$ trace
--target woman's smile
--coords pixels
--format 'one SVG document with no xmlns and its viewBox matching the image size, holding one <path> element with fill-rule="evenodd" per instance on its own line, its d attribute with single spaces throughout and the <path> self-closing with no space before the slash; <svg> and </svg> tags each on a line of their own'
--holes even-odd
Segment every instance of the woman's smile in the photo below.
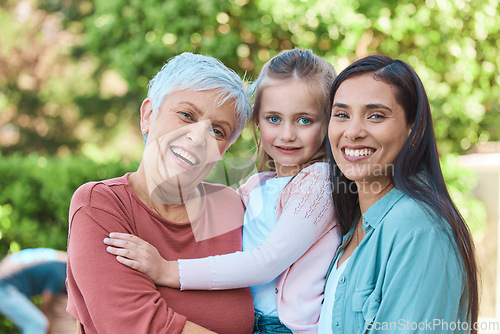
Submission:
<svg viewBox="0 0 500 334">
<path fill-rule="evenodd" d="M 175 145 L 171 145 L 169 151 L 174 157 L 176 163 L 182 167 L 187 167 L 186 169 L 192 170 L 201 163 L 200 158 L 194 153 L 183 147 Z"/>
<path fill-rule="evenodd" d="M 344 147 L 343 146 L 342 151 L 346 160 L 353 161 L 357 161 L 370 158 L 375 152 L 376 150 L 372 148 L 368 147 L 360 147 L 352 146 L 350 147 Z"/>
<path fill-rule="evenodd" d="M 346 80 L 340 85 L 334 97 L 331 120 L 329 126 L 329 138 L 331 145 L 333 157 L 341 170 L 348 179 L 358 182 L 371 183 L 375 182 L 382 186 L 390 182 L 393 165 L 411 130 L 411 126 L 407 123 L 404 110 L 396 100 L 394 88 L 383 81 L 374 79 L 370 74 L 363 74 Z"/>
<path fill-rule="evenodd" d="M 190 194 L 209 173 L 228 147 L 230 143 L 229 139 L 236 125 L 233 105 L 230 100 L 219 106 L 217 91 L 200 91 L 182 90 L 175 91 L 166 97 L 156 114 L 153 114 L 151 101 L 146 99 L 142 107 L 142 127 L 149 132 L 143 160 L 146 179 L 150 194 L 159 193 L 175 197 L 181 187 L 183 195 Z M 161 201 L 169 204 L 170 200 L 165 199 Z M 162 191 L 156 191 L 157 187 Z"/>
</svg>

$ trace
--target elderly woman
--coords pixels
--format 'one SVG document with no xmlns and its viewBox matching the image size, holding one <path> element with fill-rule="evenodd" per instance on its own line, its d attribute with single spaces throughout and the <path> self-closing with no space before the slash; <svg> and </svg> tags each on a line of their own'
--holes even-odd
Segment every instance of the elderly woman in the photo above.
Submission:
<svg viewBox="0 0 500 334">
<path fill-rule="evenodd" d="M 220 291 L 182 291 L 156 286 L 146 275 L 120 264 L 103 246 L 102 241 L 112 231 L 134 234 L 155 246 L 165 259 L 195 258 L 241 251 L 241 229 L 244 209 L 238 195 L 231 188 L 202 182 L 220 158 L 237 137 L 250 115 L 248 96 L 239 77 L 214 58 L 185 53 L 170 60 L 150 82 L 148 96 L 141 105 L 141 127 L 146 143 L 142 161 L 137 171 L 114 179 L 83 184 L 72 197 L 69 218 L 70 226 L 68 242 L 68 311 L 79 320 L 79 333 L 203 333 L 213 331 L 220 333 L 251 333 L 253 324 L 253 306 L 249 288 Z"/>
</svg>

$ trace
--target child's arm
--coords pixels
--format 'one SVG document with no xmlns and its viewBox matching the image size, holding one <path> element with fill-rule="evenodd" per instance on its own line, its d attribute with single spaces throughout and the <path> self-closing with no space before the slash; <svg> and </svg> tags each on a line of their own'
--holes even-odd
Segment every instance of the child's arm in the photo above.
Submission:
<svg viewBox="0 0 500 334">
<path fill-rule="evenodd" d="M 181 289 L 185 290 L 202 289 L 221 289 L 238 288 L 266 284 L 281 274 L 306 252 L 319 239 L 336 225 L 333 216 L 333 204 L 327 163 L 320 163 L 308 167 L 295 176 L 290 183 L 283 189 L 278 205 L 281 212 L 275 226 L 261 244 L 251 250 L 218 256 L 214 256 L 203 259 L 179 260 L 179 272 L 181 279 Z"/>
<path fill-rule="evenodd" d="M 107 251 L 112 254 L 117 255 L 117 261 L 143 273 L 150 277 L 156 285 L 160 285 L 175 288 L 180 288 L 179 270 L 177 261 L 170 261 L 166 260 L 161 256 L 156 248 L 147 242 L 132 234 L 111 232 L 108 238 L 104 238 L 104 243 L 108 245 Z"/>
<path fill-rule="evenodd" d="M 164 260 L 152 246 L 137 238 L 131 238 L 134 242 L 125 241 L 118 244 L 111 240 L 106 243 L 115 245 L 123 248 L 122 252 L 112 248 L 108 252 L 128 258 L 130 262 L 123 258 L 119 261 L 124 264 L 148 274 L 145 270 L 152 272 L 152 279 L 159 285 L 174 287 L 181 285 L 182 289 L 196 290 L 201 289 L 210 290 L 238 288 L 258 285 L 267 283 L 278 276 L 306 252 L 314 243 L 335 226 L 333 219 L 333 204 L 331 198 L 331 190 L 326 166 L 313 168 L 309 173 L 303 175 L 299 174 L 293 182 L 290 196 L 282 209 L 282 213 L 276 225 L 264 241 L 258 246 L 251 250 L 198 259 L 179 260 L 177 269 L 174 262 Z"/>
</svg>

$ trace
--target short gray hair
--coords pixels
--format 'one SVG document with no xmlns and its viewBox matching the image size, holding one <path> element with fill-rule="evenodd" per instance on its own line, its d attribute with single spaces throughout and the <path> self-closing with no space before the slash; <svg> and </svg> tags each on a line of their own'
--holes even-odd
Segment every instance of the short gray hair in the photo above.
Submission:
<svg viewBox="0 0 500 334">
<path fill-rule="evenodd" d="M 232 70 L 213 57 L 185 52 L 170 59 L 155 76 L 150 82 L 148 86 L 149 89 L 147 97 L 151 99 L 153 108 L 153 114 L 157 113 L 166 96 L 175 91 L 180 90 L 189 89 L 196 91 L 216 90 L 219 94 L 219 106 L 229 100 L 234 100 L 237 125 L 230 138 L 231 142 L 235 141 L 243 128 L 251 116 L 250 91 L 244 87 L 242 79 Z"/>
</svg>

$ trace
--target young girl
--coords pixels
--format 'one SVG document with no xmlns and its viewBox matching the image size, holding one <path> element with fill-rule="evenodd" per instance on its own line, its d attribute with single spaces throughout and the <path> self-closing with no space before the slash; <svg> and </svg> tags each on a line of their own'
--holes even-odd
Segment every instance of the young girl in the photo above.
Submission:
<svg viewBox="0 0 500 334">
<path fill-rule="evenodd" d="M 198 259 L 165 261 L 152 246 L 132 235 L 113 233 L 104 242 L 109 245 L 108 252 L 116 255 L 119 262 L 145 273 L 157 284 L 180 288 L 184 290 L 203 289 L 207 290 L 228 289 L 251 286 L 255 310 L 254 333 L 316 333 L 323 296 L 325 276 L 335 251 L 340 242 L 340 233 L 334 221 L 328 167 L 325 161 L 327 122 L 331 107 L 330 89 L 335 77 L 335 71 L 332 65 L 307 50 L 294 49 L 276 56 L 265 65 L 255 84 L 256 90 L 253 119 L 260 133 L 260 152 L 259 171 L 266 167 L 271 171 L 254 175 L 238 190 L 246 207 L 243 230 L 243 252 Z"/>
</svg>

